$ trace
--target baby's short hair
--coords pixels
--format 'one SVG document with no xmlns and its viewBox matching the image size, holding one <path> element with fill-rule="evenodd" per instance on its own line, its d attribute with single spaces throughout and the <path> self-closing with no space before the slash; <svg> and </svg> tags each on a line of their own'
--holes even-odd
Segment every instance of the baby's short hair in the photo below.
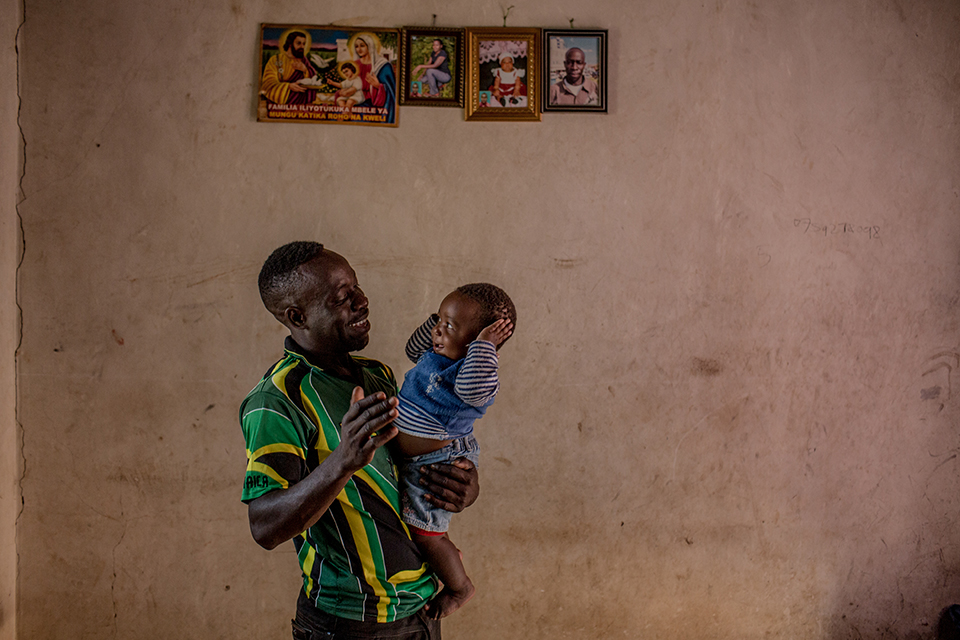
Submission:
<svg viewBox="0 0 960 640">
<path fill-rule="evenodd" d="M 493 284 L 485 283 L 473 283 L 460 286 L 455 290 L 460 294 L 472 299 L 479 303 L 481 307 L 479 322 L 481 330 L 501 318 L 505 318 L 512 322 L 514 333 L 516 329 L 517 316 L 515 306 L 510 297 L 501 289 Z"/>
<path fill-rule="evenodd" d="M 355 65 L 354 64 L 350 62 L 346 62 L 341 66 L 341 70 L 344 70 L 349 69 L 355 74 L 357 73 L 357 69 Z"/>
</svg>

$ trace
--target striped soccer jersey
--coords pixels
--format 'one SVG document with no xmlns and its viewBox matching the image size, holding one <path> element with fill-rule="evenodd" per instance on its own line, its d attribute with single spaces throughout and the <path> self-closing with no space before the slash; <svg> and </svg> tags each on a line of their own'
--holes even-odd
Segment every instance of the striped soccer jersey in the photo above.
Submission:
<svg viewBox="0 0 960 640">
<path fill-rule="evenodd" d="M 355 620 L 389 622 L 416 613 L 435 592 L 438 583 L 418 553 L 399 514 L 400 504 L 395 467 L 385 446 L 380 448 L 369 465 L 355 474 L 333 504 L 314 526 L 294 538 L 303 575 L 303 591 L 320 609 L 332 615 Z M 241 500 L 247 503 L 273 490 L 283 490 L 299 481 L 325 460 L 339 442 L 339 425 L 349 406 L 353 383 L 322 372 L 299 353 L 297 345 L 288 337 L 285 357 L 273 366 L 241 403 L 240 420 L 246 442 L 248 461 Z M 354 361 L 361 366 L 365 394 L 383 391 L 389 396 L 396 395 L 396 383 L 392 371 L 380 362 L 354 356 Z"/>
</svg>

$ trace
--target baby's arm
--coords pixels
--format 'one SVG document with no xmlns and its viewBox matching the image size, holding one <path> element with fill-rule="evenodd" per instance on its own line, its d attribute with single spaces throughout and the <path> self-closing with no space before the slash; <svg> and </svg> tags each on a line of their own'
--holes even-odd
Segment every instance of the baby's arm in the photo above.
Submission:
<svg viewBox="0 0 960 640">
<path fill-rule="evenodd" d="M 475 341 L 468 346 L 468 351 L 455 383 L 455 393 L 466 403 L 477 407 L 482 406 L 494 398 L 499 388 L 497 347 L 501 344 L 512 334 L 513 325 L 507 318 L 501 318 L 482 330 Z"/>
<path fill-rule="evenodd" d="M 472 406 L 479 407 L 487 403 L 495 397 L 499 389 L 498 372 L 498 360 L 496 348 L 491 342 L 478 339 L 470 344 L 464 362 L 457 376 L 454 389 L 458 397 L 466 403 Z"/>
<path fill-rule="evenodd" d="M 407 357 L 414 363 L 418 362 L 421 356 L 433 348 L 432 333 L 433 329 L 439 321 L 439 315 L 433 313 L 426 321 L 415 330 L 408 340 L 405 350 Z"/>
</svg>

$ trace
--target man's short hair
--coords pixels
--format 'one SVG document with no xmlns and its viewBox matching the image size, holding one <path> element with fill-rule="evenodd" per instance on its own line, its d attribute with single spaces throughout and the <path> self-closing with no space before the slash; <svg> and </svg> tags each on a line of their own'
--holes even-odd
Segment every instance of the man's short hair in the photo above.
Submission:
<svg viewBox="0 0 960 640">
<path fill-rule="evenodd" d="M 303 37 L 305 40 L 307 36 L 305 33 L 298 31 L 291 31 L 287 36 L 284 42 L 283 47 L 284 50 L 288 50 L 292 47 L 294 40 L 298 37 Z"/>
<path fill-rule="evenodd" d="M 460 294 L 472 299 L 479 303 L 481 307 L 480 316 L 480 330 L 502 318 L 507 318 L 512 324 L 515 333 L 517 317 L 515 306 L 510 297 L 501 289 L 493 284 L 485 283 L 473 283 L 460 286 L 455 290 Z"/>
<path fill-rule="evenodd" d="M 285 299 L 294 294 L 302 279 L 298 271 L 298 267 L 314 259 L 324 251 L 323 245 L 319 243 L 310 241 L 295 241 L 282 246 L 273 251 L 264 263 L 259 273 L 258 282 L 260 295 L 265 307 L 270 311 L 275 313 L 280 311 L 279 307 Z"/>
</svg>

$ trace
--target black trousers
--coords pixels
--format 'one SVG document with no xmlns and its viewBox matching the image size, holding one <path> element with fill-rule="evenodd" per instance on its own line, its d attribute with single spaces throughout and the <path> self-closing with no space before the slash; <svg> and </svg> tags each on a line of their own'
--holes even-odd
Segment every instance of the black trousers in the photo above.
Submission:
<svg viewBox="0 0 960 640">
<path fill-rule="evenodd" d="M 319 610 L 306 596 L 302 590 L 298 599 L 296 617 L 292 622 L 293 640 L 441 640 L 440 621 L 427 618 L 422 610 L 411 616 L 390 623 L 362 622 L 337 617 Z"/>
</svg>

